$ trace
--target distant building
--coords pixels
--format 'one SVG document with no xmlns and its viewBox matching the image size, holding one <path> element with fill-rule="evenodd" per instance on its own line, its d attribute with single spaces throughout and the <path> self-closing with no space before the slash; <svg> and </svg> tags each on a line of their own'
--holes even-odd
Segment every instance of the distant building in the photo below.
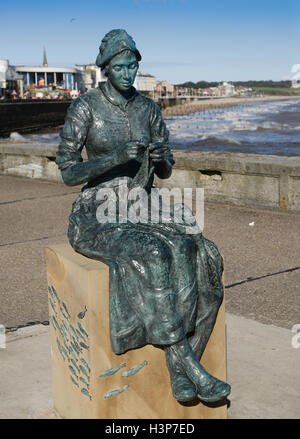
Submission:
<svg viewBox="0 0 300 439">
<path fill-rule="evenodd" d="M 84 80 L 83 75 L 81 70 L 74 68 L 69 67 L 39 66 L 33 66 L 17 65 L 15 68 L 17 73 L 23 75 L 24 84 L 24 88 L 39 87 L 43 86 L 47 87 L 51 85 L 67 90 L 78 90 L 84 92 Z"/>
<path fill-rule="evenodd" d="M 235 89 L 236 94 L 242 96 L 251 96 L 253 93 L 253 89 L 248 87 L 249 88 L 240 86 Z"/>
<path fill-rule="evenodd" d="M 220 96 L 233 96 L 235 93 L 235 89 L 234 85 L 231 84 L 226 82 L 223 82 L 223 84 L 218 86 L 218 88 L 220 92 Z"/>
<path fill-rule="evenodd" d="M 97 87 L 99 82 L 105 82 L 107 78 L 104 74 L 104 70 L 103 72 L 96 64 L 91 64 L 77 65 L 76 63 L 76 68 L 80 69 L 83 73 L 84 76 L 85 88 L 87 91 L 93 88 Z"/>
<path fill-rule="evenodd" d="M 140 71 L 138 71 L 135 79 L 134 86 L 137 90 L 143 93 L 154 96 L 155 91 L 157 83 L 158 83 L 157 79 L 152 75 L 148 73 L 144 73 Z"/>
<path fill-rule="evenodd" d="M 156 86 L 155 92 L 156 90 L 156 95 L 166 97 L 175 95 L 174 94 L 174 85 L 169 83 L 166 81 L 160 81 Z"/>
<path fill-rule="evenodd" d="M 16 72 L 14 67 L 10 65 L 8 60 L 0 60 L 0 97 L 12 97 L 16 98 L 20 96 L 21 98 L 23 95 L 23 76 L 17 73 Z"/>
<path fill-rule="evenodd" d="M 52 86 L 66 90 L 74 90 L 84 92 L 84 78 L 81 70 L 79 69 L 68 67 L 61 67 L 49 66 L 47 59 L 46 50 L 44 47 L 43 54 L 43 66 L 32 66 L 18 65 L 14 67 L 17 73 L 23 76 L 24 86 L 25 89 L 39 88 Z"/>
<path fill-rule="evenodd" d="M 203 96 L 210 96 L 217 97 L 232 96 L 237 94 L 236 89 L 235 91 L 235 86 L 229 83 L 225 82 L 224 82 L 216 87 L 212 87 L 206 88 L 201 90 L 200 94 Z"/>
<path fill-rule="evenodd" d="M 174 86 L 174 92 L 176 96 L 183 96 L 190 95 L 191 93 L 191 89 L 187 87 L 178 86 Z"/>
</svg>

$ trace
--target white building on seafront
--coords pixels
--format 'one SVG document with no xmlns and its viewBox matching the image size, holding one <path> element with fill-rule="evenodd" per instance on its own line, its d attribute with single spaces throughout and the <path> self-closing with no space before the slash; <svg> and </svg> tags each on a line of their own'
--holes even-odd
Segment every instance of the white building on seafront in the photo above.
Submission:
<svg viewBox="0 0 300 439">
<path fill-rule="evenodd" d="M 220 95 L 223 96 L 232 96 L 236 94 L 234 85 L 231 84 L 227 82 L 223 82 L 221 86 L 220 84 L 218 88 L 220 91 Z"/>
<path fill-rule="evenodd" d="M 150 73 L 144 73 L 140 71 L 138 71 L 135 79 L 134 86 L 137 90 L 141 92 L 146 94 L 151 95 L 154 97 L 155 89 L 158 83 L 158 81 L 154 76 L 149 74 Z"/>
<path fill-rule="evenodd" d="M 83 72 L 85 85 L 85 88 L 87 91 L 98 86 L 98 83 L 106 81 L 106 78 L 103 71 L 95 64 L 90 63 L 92 64 L 77 65 L 76 63 L 75 67 Z"/>
<path fill-rule="evenodd" d="M 23 90 L 23 77 L 15 71 L 14 67 L 10 65 L 8 60 L 0 60 L 0 97 L 4 97 L 6 95 L 11 93 L 15 93 L 16 95 L 21 94 L 22 96 Z"/>
<path fill-rule="evenodd" d="M 107 79 L 102 70 L 95 64 L 77 64 L 73 67 L 57 67 L 48 65 L 45 48 L 43 58 L 43 65 L 37 66 L 19 65 L 10 67 L 7 60 L 0 60 L 0 95 L 2 89 L 7 88 L 7 83 L 11 89 L 18 89 L 22 88 L 21 95 L 23 98 L 23 91 L 35 89 L 62 89 L 70 92 L 75 91 L 83 93 L 98 86 L 99 82 L 103 82 Z M 157 85 L 158 81 L 154 76 L 148 73 L 144 73 L 139 70 L 135 78 L 134 87 L 142 93 L 154 97 L 155 89 Z"/>
<path fill-rule="evenodd" d="M 17 73 L 23 75 L 24 84 L 24 88 L 33 86 L 37 87 L 41 85 L 41 84 L 46 87 L 50 85 L 54 85 L 57 87 L 68 90 L 76 90 L 84 92 L 84 80 L 82 71 L 76 68 L 67 67 L 43 66 L 33 66 L 17 65 L 15 69 Z"/>
<path fill-rule="evenodd" d="M 84 92 L 84 77 L 82 70 L 80 69 L 69 67 L 62 67 L 48 66 L 48 64 L 45 47 L 44 49 L 43 58 L 43 66 L 34 66 L 18 65 L 14 67 L 16 72 L 24 77 L 23 78 L 24 88 L 30 89 L 32 87 L 46 87 L 53 86 L 67 90 L 75 90 Z"/>
</svg>

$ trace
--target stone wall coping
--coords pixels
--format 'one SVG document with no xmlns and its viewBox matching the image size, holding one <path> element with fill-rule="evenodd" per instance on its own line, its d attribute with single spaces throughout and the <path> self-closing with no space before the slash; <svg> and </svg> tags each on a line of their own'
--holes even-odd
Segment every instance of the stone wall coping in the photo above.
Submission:
<svg viewBox="0 0 300 439">
<path fill-rule="evenodd" d="M 224 152 L 217 152 L 173 150 L 175 162 L 174 169 L 182 169 L 194 171 L 198 170 L 213 171 L 248 174 L 249 173 L 260 174 L 277 175 L 286 172 L 291 176 L 300 176 L 300 156 L 285 156 L 267 155 Z"/>
<path fill-rule="evenodd" d="M 280 175 L 286 173 L 291 176 L 300 176 L 300 156 L 285 156 L 269 155 L 251 154 L 227 152 L 200 151 L 182 150 L 173 150 L 174 157 L 176 162 L 174 168 L 195 171 L 212 171 L 248 174 L 248 173 L 274 175 Z M 31 156 L 55 157 L 58 147 L 58 143 L 49 144 L 37 143 L 33 145 L 29 143 L 12 143 L 0 141 L 0 154 L 5 154 Z M 87 154 L 83 151 L 83 158 Z"/>
<path fill-rule="evenodd" d="M 30 143 L 12 143 L 0 141 L 0 154 L 22 155 L 39 156 L 55 157 L 58 146 L 56 143 L 50 144 L 37 143 L 33 145 Z"/>
</svg>

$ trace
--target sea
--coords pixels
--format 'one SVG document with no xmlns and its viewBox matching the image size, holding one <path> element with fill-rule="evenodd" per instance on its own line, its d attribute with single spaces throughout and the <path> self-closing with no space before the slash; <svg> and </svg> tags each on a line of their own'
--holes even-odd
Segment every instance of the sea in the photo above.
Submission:
<svg viewBox="0 0 300 439">
<path fill-rule="evenodd" d="M 242 103 L 231 107 L 207 110 L 187 115 L 174 117 L 165 119 L 170 135 L 170 144 L 173 149 L 246 153 L 296 156 L 300 155 L 300 98 L 292 99 Z M 59 129 L 45 133 L 26 134 L 12 133 L 7 140 L 28 142 L 31 146 L 35 143 L 44 144 L 45 148 L 49 143 L 56 144 L 60 141 Z"/>
<path fill-rule="evenodd" d="M 246 153 L 281 155 L 293 156 L 300 155 L 300 99 L 286 99 L 288 100 L 267 101 L 246 103 L 231 107 L 207 110 L 184 116 L 177 116 L 165 121 L 170 133 L 170 143 L 174 149 L 182 149 L 212 151 Z"/>
</svg>

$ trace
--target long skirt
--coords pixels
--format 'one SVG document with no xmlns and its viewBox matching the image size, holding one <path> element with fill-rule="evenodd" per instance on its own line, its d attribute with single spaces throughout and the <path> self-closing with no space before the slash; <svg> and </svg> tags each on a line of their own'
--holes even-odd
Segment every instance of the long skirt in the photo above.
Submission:
<svg viewBox="0 0 300 439">
<path fill-rule="evenodd" d="M 104 224 L 98 222 L 96 212 L 100 203 L 97 199 L 97 186 L 82 191 L 74 203 L 70 217 L 68 236 L 70 243 L 76 252 L 108 264 L 110 268 L 110 331 L 112 351 L 118 355 L 130 349 L 140 347 L 146 344 L 165 346 L 171 345 L 187 337 L 196 355 L 200 359 L 212 331 L 223 296 L 222 272 L 223 268 L 222 258 L 215 244 L 203 237 L 202 233 L 187 234 L 176 224 L 145 224 L 128 222 L 124 223 L 117 222 Z"/>
</svg>

